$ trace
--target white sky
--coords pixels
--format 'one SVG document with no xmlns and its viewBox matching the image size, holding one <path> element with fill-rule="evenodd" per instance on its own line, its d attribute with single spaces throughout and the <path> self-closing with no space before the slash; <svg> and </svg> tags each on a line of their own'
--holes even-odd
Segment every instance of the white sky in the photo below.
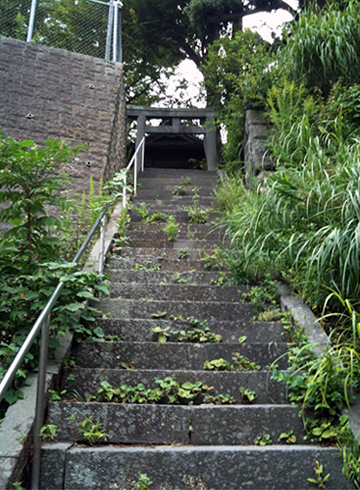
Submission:
<svg viewBox="0 0 360 490">
<path fill-rule="evenodd" d="M 274 32 L 280 34 L 284 23 L 290 21 L 292 18 L 291 14 L 283 10 L 278 10 L 271 13 L 260 13 L 247 16 L 243 19 L 243 29 L 247 28 L 257 32 L 266 40 L 270 42 L 272 41 L 271 33 Z M 189 82 L 189 88 L 184 93 L 184 100 L 191 97 L 193 105 L 199 107 L 203 107 L 205 103 L 201 104 L 196 99 L 199 93 L 199 85 L 203 77 L 192 60 L 184 60 L 177 69 L 175 76 L 169 79 L 167 94 L 173 94 L 176 86 L 176 80 L 184 78 Z M 298 5 L 298 0 L 285 0 L 292 8 L 296 9 Z"/>
</svg>

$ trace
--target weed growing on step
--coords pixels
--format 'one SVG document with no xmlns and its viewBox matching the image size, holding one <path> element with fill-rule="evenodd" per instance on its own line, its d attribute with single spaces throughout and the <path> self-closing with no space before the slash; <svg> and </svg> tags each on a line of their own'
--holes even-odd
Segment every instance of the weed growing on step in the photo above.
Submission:
<svg viewBox="0 0 360 490">
<path fill-rule="evenodd" d="M 186 187 L 183 183 L 182 185 L 179 185 L 175 186 L 172 192 L 173 195 L 184 196 L 185 196 L 188 194 L 187 191 L 187 185 Z"/>
<path fill-rule="evenodd" d="M 179 330 L 170 330 L 170 327 L 161 328 L 163 327 L 158 326 L 152 329 L 152 331 L 156 337 L 156 341 L 163 343 L 171 338 L 173 341 L 195 343 L 218 343 L 222 341 L 222 336 L 218 334 L 211 332 L 209 327 L 207 325 L 207 320 L 200 321 L 193 317 L 188 317 L 187 321 L 192 328 Z M 178 318 L 174 317 L 175 321 Z"/>
<path fill-rule="evenodd" d="M 184 248 L 179 251 L 178 258 L 181 259 L 185 259 L 189 257 L 190 256 L 190 252 L 188 248 Z"/>
<path fill-rule="evenodd" d="M 77 430 L 87 444 L 92 445 L 98 444 L 107 440 L 108 436 L 105 432 L 102 431 L 101 427 L 99 422 L 94 423 L 91 416 L 90 418 L 84 420 L 81 424 L 81 427 Z"/>
<path fill-rule="evenodd" d="M 49 388 L 48 392 L 50 393 L 50 400 L 55 402 L 56 401 L 61 401 L 62 398 L 65 394 L 66 396 L 67 391 L 66 389 L 62 390 L 50 390 Z"/>
<path fill-rule="evenodd" d="M 291 430 L 288 432 L 281 433 L 278 439 L 280 442 L 284 442 L 289 445 L 297 443 L 296 442 L 296 437 L 293 432 L 295 431 Z"/>
<path fill-rule="evenodd" d="M 319 488 L 325 488 L 325 483 L 328 479 L 330 477 L 330 473 L 326 474 L 325 476 L 323 465 L 321 465 L 316 459 L 313 464 L 313 466 L 315 474 L 315 478 L 308 478 L 307 480 L 312 483 L 316 484 Z"/>
<path fill-rule="evenodd" d="M 262 284 L 259 286 L 252 287 L 249 293 L 243 293 L 242 297 L 245 302 L 250 302 L 254 308 L 257 315 L 258 315 L 265 310 L 273 309 L 277 307 L 279 300 L 279 294 L 277 288 L 277 283 L 271 279 L 271 275 L 266 275 Z"/>
<path fill-rule="evenodd" d="M 182 185 L 186 187 L 191 185 L 191 180 L 189 176 L 183 176 L 181 177 L 182 183 Z"/>
<path fill-rule="evenodd" d="M 22 485 L 23 482 L 13 482 L 15 483 L 10 483 L 8 484 L 11 489 L 18 490 L 25 490 L 25 486 L 24 488 Z"/>
<path fill-rule="evenodd" d="M 193 383 L 189 382 L 184 383 L 180 386 L 172 377 L 166 377 L 168 378 L 156 380 L 157 387 L 152 389 L 143 387 L 145 386 L 141 383 L 135 386 L 128 385 L 124 385 L 114 388 L 106 381 L 102 382 L 97 394 L 87 398 L 87 402 L 95 400 L 99 402 L 108 402 L 128 404 L 165 404 L 198 405 L 203 403 L 214 404 L 230 404 L 234 403 L 234 399 L 229 395 L 221 395 L 223 394 L 213 395 L 211 392 L 215 389 L 199 381 Z"/>
<path fill-rule="evenodd" d="M 207 342 L 212 343 L 218 343 L 222 341 L 222 336 L 218 334 L 213 333 L 207 325 L 207 320 L 198 320 L 192 316 L 187 318 L 187 320 L 192 328 L 185 330 L 175 331 L 171 332 L 176 336 L 179 342 L 205 343 Z"/>
<path fill-rule="evenodd" d="M 179 276 L 176 276 L 172 278 L 172 281 L 180 284 L 186 284 L 188 283 L 190 279 L 186 279 Z"/>
<path fill-rule="evenodd" d="M 155 264 L 151 261 L 147 260 L 149 261 L 145 261 L 141 264 L 136 263 L 134 269 L 135 271 L 140 270 L 149 271 L 147 272 L 159 271 L 161 267 L 161 264 Z"/>
<path fill-rule="evenodd" d="M 171 242 L 176 240 L 176 238 L 178 231 L 179 226 L 176 222 L 174 215 L 169 215 L 167 224 L 163 230 L 164 230 L 167 235 L 169 241 Z"/>
<path fill-rule="evenodd" d="M 241 398 L 243 399 L 245 403 L 250 404 L 257 399 L 257 395 L 256 392 L 249 389 L 246 389 L 242 387 L 240 387 Z"/>
<path fill-rule="evenodd" d="M 209 215 L 209 211 L 207 208 L 206 210 L 201 208 L 199 204 L 199 200 L 198 187 L 194 187 L 193 190 L 193 205 L 191 206 L 186 206 L 185 209 L 187 212 L 191 223 L 196 224 L 203 224 L 207 222 Z"/>
<path fill-rule="evenodd" d="M 255 445 L 265 446 L 274 444 L 273 443 L 273 442 L 271 439 L 271 438 L 270 434 L 265 434 L 261 436 L 258 436 L 255 441 Z"/>
<path fill-rule="evenodd" d="M 39 437 L 44 441 L 49 440 L 53 441 L 54 440 L 58 437 L 58 430 L 59 430 L 55 425 L 51 424 L 48 424 L 41 427 Z"/>
<path fill-rule="evenodd" d="M 145 202 L 141 202 L 143 203 L 139 203 L 138 207 L 134 206 L 132 206 L 132 208 L 133 210 L 138 212 L 140 215 L 143 222 L 146 222 L 148 217 L 149 211 Z"/>
<path fill-rule="evenodd" d="M 160 328 L 162 327 L 158 326 L 154 328 L 153 327 L 152 331 L 156 336 L 156 341 L 162 343 L 168 342 L 167 341 L 170 336 L 170 334 L 173 332 L 169 332 L 170 328 L 171 327 Z"/>
<path fill-rule="evenodd" d="M 152 482 L 145 472 L 144 474 L 140 474 L 135 488 L 137 490 L 149 490 L 149 488 L 152 483 Z"/>
<path fill-rule="evenodd" d="M 222 358 L 211 360 L 213 361 L 205 361 L 204 366 L 204 370 L 221 371 L 240 371 L 259 370 L 262 368 L 255 362 L 251 362 L 246 356 L 240 355 L 237 351 L 232 356 L 233 364 L 230 363 Z"/>
</svg>

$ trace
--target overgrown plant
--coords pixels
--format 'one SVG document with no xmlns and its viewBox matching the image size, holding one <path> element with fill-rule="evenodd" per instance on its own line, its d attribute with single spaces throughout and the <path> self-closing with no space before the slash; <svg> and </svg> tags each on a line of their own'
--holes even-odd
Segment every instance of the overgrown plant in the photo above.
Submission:
<svg viewBox="0 0 360 490">
<path fill-rule="evenodd" d="M 179 226 L 176 222 L 174 215 L 170 215 L 168 218 L 167 224 L 164 229 L 164 230 L 167 235 L 169 241 L 171 242 L 176 240 L 176 238 L 178 231 Z"/>
</svg>

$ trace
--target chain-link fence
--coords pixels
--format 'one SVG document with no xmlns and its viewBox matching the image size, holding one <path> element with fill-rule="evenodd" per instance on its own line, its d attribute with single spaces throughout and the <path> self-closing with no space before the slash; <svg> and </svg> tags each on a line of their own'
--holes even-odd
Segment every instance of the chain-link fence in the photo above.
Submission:
<svg viewBox="0 0 360 490">
<path fill-rule="evenodd" d="M 117 54 L 112 59 L 118 61 L 121 54 L 121 9 L 115 9 L 119 11 L 115 40 L 113 31 L 114 17 L 114 6 L 111 7 L 110 18 L 110 26 L 108 30 L 109 16 L 109 3 L 87 0 L 38 0 L 36 7 L 32 36 L 32 42 L 97 57 L 110 59 L 111 48 L 115 45 Z M 31 4 L 31 0 L 0 0 L 0 35 L 26 41 L 29 27 Z"/>
</svg>

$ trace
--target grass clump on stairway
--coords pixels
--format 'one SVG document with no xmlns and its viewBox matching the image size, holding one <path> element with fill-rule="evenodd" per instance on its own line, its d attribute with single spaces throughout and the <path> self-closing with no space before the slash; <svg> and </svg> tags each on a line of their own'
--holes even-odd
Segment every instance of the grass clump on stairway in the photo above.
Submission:
<svg viewBox="0 0 360 490">
<path fill-rule="evenodd" d="M 86 402 L 95 401 L 107 403 L 138 404 L 187 405 L 214 404 L 220 405 L 234 403 L 234 398 L 229 395 L 224 395 L 220 394 L 216 395 L 210 394 L 215 389 L 199 381 L 193 383 L 189 382 L 185 382 L 180 386 L 172 377 L 166 377 L 168 378 L 156 380 L 158 387 L 151 389 L 146 389 L 142 383 L 135 386 L 128 385 L 124 385 L 114 388 L 106 381 L 102 382 L 96 395 L 91 395 L 87 398 Z"/>
</svg>

